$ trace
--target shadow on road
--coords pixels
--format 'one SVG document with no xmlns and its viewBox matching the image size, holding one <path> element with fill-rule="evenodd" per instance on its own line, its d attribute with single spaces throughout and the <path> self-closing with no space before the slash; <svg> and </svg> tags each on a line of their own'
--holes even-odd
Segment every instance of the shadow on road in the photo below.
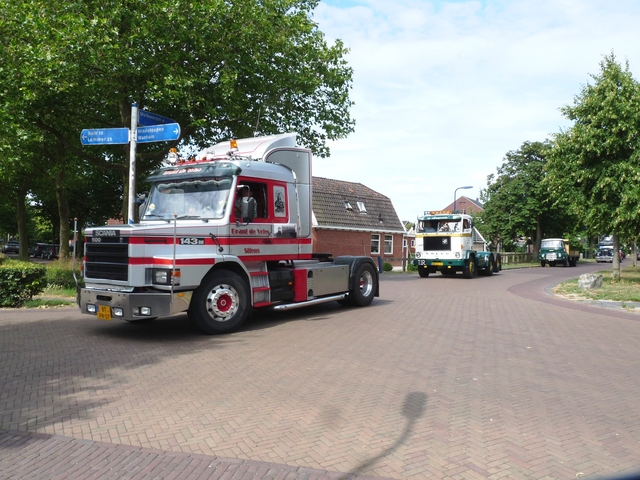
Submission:
<svg viewBox="0 0 640 480">
<path fill-rule="evenodd" d="M 407 442 L 411 435 L 415 424 L 418 419 L 423 416 L 425 410 L 427 395 L 423 392 L 409 392 L 405 398 L 402 411 L 403 416 L 407 419 L 405 427 L 399 438 L 389 447 L 378 455 L 367 460 L 352 470 L 350 474 L 361 474 L 374 465 L 395 451 L 401 446 Z"/>
</svg>

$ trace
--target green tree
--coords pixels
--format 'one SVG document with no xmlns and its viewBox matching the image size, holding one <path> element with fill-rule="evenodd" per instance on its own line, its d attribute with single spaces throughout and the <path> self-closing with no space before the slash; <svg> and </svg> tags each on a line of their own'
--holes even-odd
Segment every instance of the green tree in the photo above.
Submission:
<svg viewBox="0 0 640 480">
<path fill-rule="evenodd" d="M 526 142 L 517 150 L 508 152 L 501 167 L 497 168 L 497 174 L 488 175 L 488 187 L 481 192 L 484 210 L 478 215 L 483 231 L 496 247 L 499 243 L 508 249 L 519 238 L 525 237 L 532 240 L 535 254 L 539 251 L 541 239 L 545 237 L 560 237 L 575 229 L 576 219 L 568 209 L 553 205 L 558 195 L 551 194 L 544 180 L 548 153 L 551 147 L 548 142 Z"/>
<path fill-rule="evenodd" d="M 297 131 L 300 141 L 321 156 L 329 154 L 325 141 L 342 138 L 352 131 L 354 123 L 349 114 L 352 71 L 343 58 L 347 51 L 339 40 L 329 46 L 311 16 L 318 0 L 236 0 L 230 3 L 217 0 L 158 0 L 151 2 L 120 0 L 52 2 L 45 0 L 18 0 L 0 3 L 0 36 L 4 45 L 0 52 L 0 70 L 4 80 L 0 95 L 0 121 L 20 122 L 24 130 L 45 133 L 53 139 L 49 152 L 55 163 L 62 166 L 80 158 L 85 165 L 117 172 L 127 180 L 129 147 L 107 146 L 80 147 L 79 133 L 83 128 L 106 127 L 130 127 L 131 103 L 172 118 L 181 125 L 182 137 L 176 142 L 139 145 L 137 159 L 139 175 L 156 167 L 169 148 L 179 143 L 186 147 L 204 146 L 227 138 Z M 55 190 L 66 189 L 69 176 L 57 174 Z M 122 216 L 127 216 L 125 191 Z"/>
<path fill-rule="evenodd" d="M 548 166 L 549 182 L 556 188 L 565 190 L 572 189 L 577 192 L 574 197 L 582 206 L 584 213 L 584 223 L 594 232 L 613 235 L 614 246 L 613 279 L 620 279 L 620 267 L 619 258 L 620 238 L 636 239 L 640 230 L 640 163 L 639 149 L 640 119 L 640 87 L 633 78 L 627 64 L 623 70 L 612 52 L 601 61 L 599 74 L 591 76 L 594 81 L 593 85 L 587 84 L 575 98 L 573 105 L 562 107 L 562 113 L 574 122 L 572 127 L 556 135 Z"/>
</svg>

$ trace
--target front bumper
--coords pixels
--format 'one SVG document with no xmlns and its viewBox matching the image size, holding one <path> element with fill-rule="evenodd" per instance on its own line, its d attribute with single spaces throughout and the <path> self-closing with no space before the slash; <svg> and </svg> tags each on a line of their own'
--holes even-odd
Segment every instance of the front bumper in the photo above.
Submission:
<svg viewBox="0 0 640 480">
<path fill-rule="evenodd" d="M 155 292 L 126 292 L 114 291 L 92 288 L 84 288 L 80 289 L 79 305 L 82 313 L 93 315 L 98 313 L 88 311 L 88 305 L 96 305 L 96 310 L 100 310 L 100 315 L 96 315 L 102 319 L 109 320 L 114 318 L 132 321 L 167 316 L 186 311 L 190 303 L 192 292 Z M 139 312 L 149 309 L 149 313 L 144 315 Z"/>
</svg>

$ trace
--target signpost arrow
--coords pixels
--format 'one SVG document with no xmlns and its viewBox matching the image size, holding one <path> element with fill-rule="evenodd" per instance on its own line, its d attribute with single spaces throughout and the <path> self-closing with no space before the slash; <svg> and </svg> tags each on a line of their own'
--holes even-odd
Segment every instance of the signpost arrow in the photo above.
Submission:
<svg viewBox="0 0 640 480">
<path fill-rule="evenodd" d="M 138 122 L 140 125 L 147 126 L 175 123 L 173 119 L 156 114 L 145 110 L 139 110 L 139 115 Z"/>
<path fill-rule="evenodd" d="M 98 128 L 96 129 L 82 129 L 80 137 L 82 145 L 121 144 L 129 144 L 129 128 Z"/>
<path fill-rule="evenodd" d="M 137 136 L 136 141 L 139 143 L 146 143 L 164 141 L 170 141 L 177 140 L 180 136 L 180 127 L 178 123 L 168 123 L 170 124 L 156 125 L 137 128 Z"/>
</svg>

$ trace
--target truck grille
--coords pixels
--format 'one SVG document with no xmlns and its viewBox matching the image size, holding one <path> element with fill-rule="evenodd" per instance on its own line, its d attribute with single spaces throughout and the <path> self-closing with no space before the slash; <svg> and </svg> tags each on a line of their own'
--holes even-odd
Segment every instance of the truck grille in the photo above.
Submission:
<svg viewBox="0 0 640 480">
<path fill-rule="evenodd" d="M 451 237 L 447 236 L 448 237 L 423 237 L 423 251 L 451 251 Z"/>
<path fill-rule="evenodd" d="M 102 237 L 100 242 L 92 242 L 93 238 L 87 238 L 85 245 L 85 278 L 115 280 L 124 281 L 128 281 L 128 238 L 123 237 L 107 238 Z"/>
</svg>

